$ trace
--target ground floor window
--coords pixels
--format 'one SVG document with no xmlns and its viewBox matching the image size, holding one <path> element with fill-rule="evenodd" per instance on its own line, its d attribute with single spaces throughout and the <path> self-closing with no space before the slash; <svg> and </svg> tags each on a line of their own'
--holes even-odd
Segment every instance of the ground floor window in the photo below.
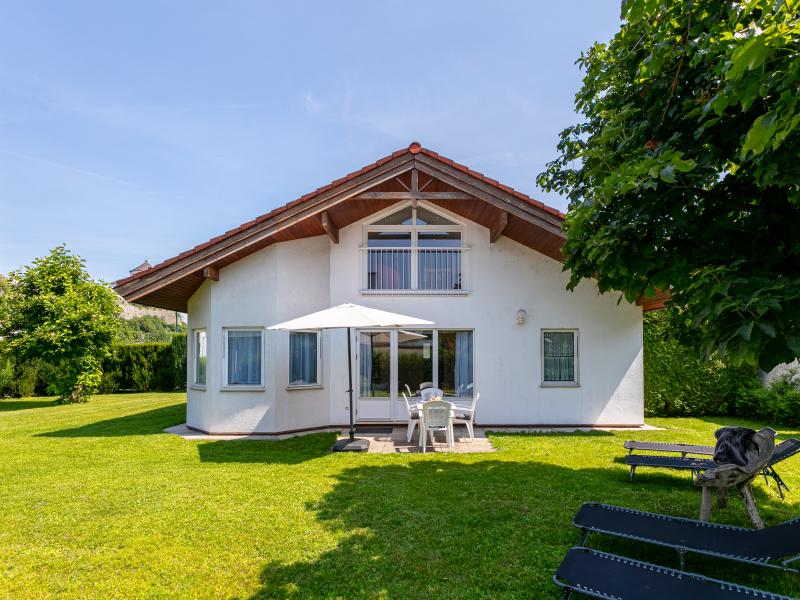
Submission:
<svg viewBox="0 0 800 600">
<path fill-rule="evenodd" d="M 195 385 L 206 385 L 207 357 L 207 332 L 204 330 L 195 330 L 194 335 L 194 373 L 195 371 L 194 382 Z"/>
<path fill-rule="evenodd" d="M 225 331 L 226 343 L 226 381 L 228 386 L 262 386 L 262 351 L 263 345 L 262 340 L 263 332 L 259 329 L 230 329 Z"/>
<path fill-rule="evenodd" d="M 320 381 L 319 373 L 320 361 L 319 332 L 290 331 L 289 387 L 300 386 L 318 385 Z"/>
<path fill-rule="evenodd" d="M 578 383 L 578 330 L 542 330 L 542 377 L 543 385 L 573 385 Z"/>
<path fill-rule="evenodd" d="M 471 397 L 473 393 L 473 331 L 440 331 L 438 335 L 438 351 L 439 361 L 438 386 L 446 394 L 459 397 Z"/>
</svg>

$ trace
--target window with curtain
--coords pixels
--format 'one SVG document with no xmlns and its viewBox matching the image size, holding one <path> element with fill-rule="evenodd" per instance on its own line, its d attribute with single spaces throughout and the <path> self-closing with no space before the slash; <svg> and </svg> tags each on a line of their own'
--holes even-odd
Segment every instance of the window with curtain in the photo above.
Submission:
<svg viewBox="0 0 800 600">
<path fill-rule="evenodd" d="M 194 332 L 194 344 L 195 372 L 194 383 L 197 385 L 206 385 L 207 355 L 207 334 L 205 330 L 198 330 Z"/>
<path fill-rule="evenodd" d="M 246 385 L 262 386 L 262 330 L 227 330 L 227 385 L 231 386 Z"/>
<path fill-rule="evenodd" d="M 473 373 L 473 332 L 468 330 L 462 331 L 447 331 L 439 330 L 438 335 L 438 387 L 443 390 L 446 395 L 460 397 L 470 397 L 474 394 Z"/>
<path fill-rule="evenodd" d="M 551 331 L 543 330 L 542 335 L 543 384 L 577 383 L 577 332 L 573 330 L 567 331 Z"/>
<path fill-rule="evenodd" d="M 319 384 L 319 332 L 290 332 L 289 385 L 294 386 L 315 385 Z"/>
</svg>

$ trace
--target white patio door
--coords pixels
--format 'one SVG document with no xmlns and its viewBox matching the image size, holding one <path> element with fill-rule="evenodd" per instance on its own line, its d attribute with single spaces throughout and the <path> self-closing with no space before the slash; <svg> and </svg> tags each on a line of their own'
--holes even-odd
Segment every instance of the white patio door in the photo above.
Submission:
<svg viewBox="0 0 800 600">
<path fill-rule="evenodd" d="M 407 417 L 405 403 L 400 392 L 407 392 L 407 387 L 415 395 L 419 389 L 432 385 L 434 379 L 433 366 L 434 330 L 360 330 L 358 334 L 358 369 L 357 386 L 358 398 L 357 421 L 405 421 Z"/>
</svg>

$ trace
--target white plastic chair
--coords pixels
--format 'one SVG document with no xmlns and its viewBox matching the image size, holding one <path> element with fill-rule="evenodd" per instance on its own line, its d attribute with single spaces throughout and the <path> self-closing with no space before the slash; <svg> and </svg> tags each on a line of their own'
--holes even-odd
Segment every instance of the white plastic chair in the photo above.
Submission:
<svg viewBox="0 0 800 600">
<path fill-rule="evenodd" d="M 420 421 L 420 413 L 416 406 L 416 403 L 412 403 L 405 393 L 401 392 L 402 395 L 405 401 L 408 417 L 407 441 L 410 442 L 415 428 Z"/>
<path fill-rule="evenodd" d="M 423 402 L 427 402 L 434 397 L 443 398 L 443 391 L 438 388 L 431 387 L 420 390 L 420 394 Z"/>
<path fill-rule="evenodd" d="M 420 431 L 423 453 L 425 453 L 426 449 L 428 434 L 430 431 L 432 443 L 435 441 L 435 432 L 440 431 L 445 432 L 447 440 L 448 447 L 453 447 L 452 430 L 452 421 L 453 407 L 452 403 L 441 400 L 432 400 L 422 404 L 422 417 L 420 423 Z"/>
<path fill-rule="evenodd" d="M 473 430 L 476 404 L 481 394 L 478 393 L 473 396 L 471 403 L 468 407 L 457 405 L 454 408 L 453 424 L 461 424 L 465 425 L 469 434 L 470 441 L 474 441 L 474 428 Z"/>
</svg>

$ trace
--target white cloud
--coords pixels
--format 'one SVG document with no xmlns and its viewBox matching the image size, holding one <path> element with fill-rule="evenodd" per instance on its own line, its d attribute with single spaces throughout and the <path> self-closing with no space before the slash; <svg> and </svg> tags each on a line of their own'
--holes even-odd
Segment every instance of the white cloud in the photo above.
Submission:
<svg viewBox="0 0 800 600">
<path fill-rule="evenodd" d="M 304 96 L 303 102 L 305 110 L 310 114 L 317 114 L 324 111 L 326 109 L 326 105 L 322 103 L 315 100 L 311 91 L 307 91 Z"/>
</svg>

